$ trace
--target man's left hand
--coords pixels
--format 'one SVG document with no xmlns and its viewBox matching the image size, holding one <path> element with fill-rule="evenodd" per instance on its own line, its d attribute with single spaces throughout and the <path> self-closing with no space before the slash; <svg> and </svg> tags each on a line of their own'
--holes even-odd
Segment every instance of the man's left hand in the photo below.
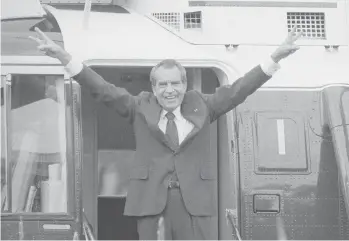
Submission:
<svg viewBox="0 0 349 241">
<path fill-rule="evenodd" d="M 287 57 L 297 51 L 300 47 L 296 45 L 295 44 L 296 40 L 302 35 L 302 32 L 296 32 L 296 25 L 289 33 L 287 37 L 284 41 L 274 52 L 271 56 L 271 57 L 275 63 L 277 63 L 282 59 Z"/>
</svg>

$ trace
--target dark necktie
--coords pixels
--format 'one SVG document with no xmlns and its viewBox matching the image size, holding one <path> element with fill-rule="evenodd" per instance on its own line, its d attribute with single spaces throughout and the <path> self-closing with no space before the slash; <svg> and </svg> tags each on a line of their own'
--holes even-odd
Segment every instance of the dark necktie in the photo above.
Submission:
<svg viewBox="0 0 349 241">
<path fill-rule="evenodd" d="M 166 130 L 166 135 L 169 137 L 173 144 L 175 144 L 177 147 L 179 144 L 178 133 L 175 121 L 174 122 L 175 115 L 171 112 L 169 112 L 165 115 L 168 120 Z"/>
</svg>

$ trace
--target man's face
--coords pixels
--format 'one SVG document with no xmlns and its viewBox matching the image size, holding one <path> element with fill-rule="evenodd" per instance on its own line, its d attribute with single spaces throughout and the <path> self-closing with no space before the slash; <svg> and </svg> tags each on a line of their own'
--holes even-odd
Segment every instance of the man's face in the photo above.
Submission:
<svg viewBox="0 0 349 241">
<path fill-rule="evenodd" d="M 164 109 L 168 111 L 172 111 L 181 105 L 187 87 L 187 83 L 183 83 L 181 77 L 181 73 L 177 67 L 167 68 L 159 67 L 155 72 L 153 77 L 156 82 L 155 87 L 153 84 L 153 92 L 157 99 L 159 103 Z"/>
</svg>

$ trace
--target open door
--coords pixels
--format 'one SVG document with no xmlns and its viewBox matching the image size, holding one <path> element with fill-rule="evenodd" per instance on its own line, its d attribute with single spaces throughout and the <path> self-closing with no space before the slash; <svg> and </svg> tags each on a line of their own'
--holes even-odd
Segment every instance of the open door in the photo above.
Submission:
<svg viewBox="0 0 349 241">
<path fill-rule="evenodd" d="M 101 104 L 94 102 L 88 90 L 82 89 L 82 104 L 84 147 L 84 172 L 83 176 L 84 196 L 84 205 L 85 211 L 94 226 L 94 231 L 99 240 L 133 240 L 138 238 L 136 219 L 132 217 L 127 217 L 123 215 L 124 208 L 127 192 L 129 173 L 136 148 L 133 130 L 131 125 L 116 113 Z M 91 67 L 109 82 L 126 89 L 135 96 L 142 91 L 151 91 L 151 85 L 149 78 L 151 67 L 132 67 L 110 66 L 104 67 L 100 65 Z M 188 90 L 195 89 L 207 93 L 213 93 L 219 85 L 219 76 L 210 68 L 188 67 Z M 219 152 L 218 132 L 227 133 L 227 122 L 217 120 L 211 127 L 212 136 L 211 157 L 217 164 L 217 171 L 222 169 L 219 158 L 224 158 L 229 161 L 228 155 L 222 156 Z M 218 221 L 219 217 L 217 215 L 217 238 L 220 223 L 227 225 L 223 210 L 223 221 Z M 225 144 L 220 153 L 230 153 L 229 144 Z M 217 198 L 220 198 L 218 192 L 220 179 L 217 183 Z M 223 169 L 228 170 L 229 162 Z M 229 142 L 227 134 L 224 141 Z M 219 130 L 221 124 L 225 126 Z M 230 233 L 228 238 L 232 238 Z"/>
</svg>

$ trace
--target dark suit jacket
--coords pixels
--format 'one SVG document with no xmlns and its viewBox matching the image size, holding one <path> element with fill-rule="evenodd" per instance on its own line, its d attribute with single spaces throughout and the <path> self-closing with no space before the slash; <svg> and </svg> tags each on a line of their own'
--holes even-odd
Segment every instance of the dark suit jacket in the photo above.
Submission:
<svg viewBox="0 0 349 241">
<path fill-rule="evenodd" d="M 254 68 L 231 85 L 218 88 L 215 94 L 203 94 L 197 91 L 188 91 L 185 95 L 181 108 L 182 115 L 195 126 L 192 131 L 178 147 L 173 146 L 158 127 L 158 123 L 162 109 L 153 93 L 143 92 L 136 96 L 130 95 L 125 89 L 117 87 L 107 82 L 90 68 L 84 66 L 83 70 L 75 78 L 79 83 L 88 87 L 95 98 L 113 109 L 132 123 L 135 132 L 136 144 L 136 152 L 130 175 L 130 180 L 124 214 L 131 216 L 155 215 L 161 213 L 165 207 L 167 199 L 167 180 L 169 173 L 176 169 L 181 188 L 182 195 L 186 208 L 190 214 L 200 216 L 210 216 L 216 214 L 215 180 L 217 179 L 217 162 L 210 159 L 210 124 L 223 114 L 229 111 L 241 103 L 251 94 L 270 78 L 262 70 L 260 66 Z"/>
</svg>

